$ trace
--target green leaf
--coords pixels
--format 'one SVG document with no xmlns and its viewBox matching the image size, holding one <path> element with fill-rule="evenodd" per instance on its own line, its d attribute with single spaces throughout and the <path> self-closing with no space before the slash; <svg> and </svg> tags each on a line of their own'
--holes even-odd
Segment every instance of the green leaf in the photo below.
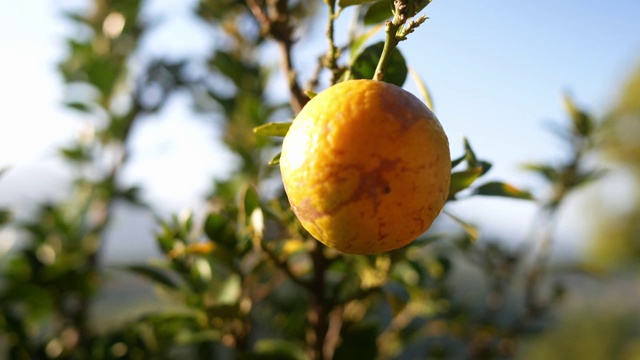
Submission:
<svg viewBox="0 0 640 360">
<path fill-rule="evenodd" d="M 86 150 L 86 149 L 79 145 L 74 146 L 76 147 L 62 148 L 59 150 L 63 157 L 71 161 L 78 162 L 91 161 L 91 156 Z"/>
<path fill-rule="evenodd" d="M 273 136 L 284 137 L 287 133 L 289 129 L 293 122 L 281 122 L 277 123 L 275 122 L 273 123 L 268 123 L 254 128 L 253 131 L 255 134 L 263 136 Z"/>
<path fill-rule="evenodd" d="M 104 97 L 109 97 L 112 93 L 119 74 L 123 70 L 122 65 L 107 58 L 95 58 L 89 65 L 86 74 L 90 83 L 96 87 Z"/>
<path fill-rule="evenodd" d="M 304 349 L 298 344 L 292 341 L 281 339 L 260 339 L 255 345 L 255 349 L 253 353 L 243 355 L 238 358 L 241 360 L 303 360 L 307 359 Z"/>
<path fill-rule="evenodd" d="M 205 259 L 206 258 L 198 257 L 193 260 L 190 268 L 189 275 L 190 283 L 199 291 L 206 289 L 211 285 L 213 277 L 213 269 L 210 262 Z"/>
<path fill-rule="evenodd" d="M 208 343 L 219 340 L 223 334 L 219 329 L 208 329 L 210 330 L 186 331 L 181 331 L 176 335 L 175 339 L 175 343 L 179 345 L 194 345 L 202 343 Z M 165 321 L 164 323 L 160 322 L 163 326 L 167 326 Z"/>
<path fill-rule="evenodd" d="M 548 165 L 542 164 L 525 164 L 523 169 L 537 173 L 542 176 L 546 179 L 551 182 L 555 182 L 560 180 L 561 176 L 559 172 L 553 167 Z"/>
<path fill-rule="evenodd" d="M 226 236 L 225 231 L 227 226 L 228 220 L 225 216 L 217 213 L 210 213 L 206 218 L 204 227 L 205 233 L 210 240 L 215 241 L 215 239 Z"/>
<path fill-rule="evenodd" d="M 452 170 L 454 168 L 465 160 L 466 154 L 463 154 L 463 155 L 456 159 L 452 160 L 452 164 L 451 166 Z"/>
<path fill-rule="evenodd" d="M 268 165 L 278 165 L 280 162 L 281 155 L 282 153 L 280 152 L 274 156 L 270 161 L 269 159 Z"/>
<path fill-rule="evenodd" d="M 179 289 L 179 285 L 175 281 L 168 272 L 155 266 L 149 265 L 130 265 L 123 267 L 123 269 L 148 279 L 155 283 L 175 290 Z"/>
<path fill-rule="evenodd" d="M 256 91 L 261 85 L 261 68 L 255 65 L 242 61 L 237 54 L 220 50 L 218 50 L 210 61 L 210 65 L 231 80 L 237 87 L 242 89 L 247 92 Z"/>
<path fill-rule="evenodd" d="M 0 208 L 0 226 L 5 224 L 12 220 L 12 215 L 10 211 L 5 209 Z"/>
<path fill-rule="evenodd" d="M 572 185 L 575 187 L 579 185 L 582 186 L 586 184 L 599 179 L 603 177 L 608 172 L 605 170 L 599 169 L 597 170 L 589 171 L 579 174 Z"/>
<path fill-rule="evenodd" d="M 91 20 L 90 20 L 82 14 L 70 11 L 66 11 L 62 13 L 63 17 L 67 18 L 68 19 L 82 24 L 91 25 Z"/>
<path fill-rule="evenodd" d="M 433 112 L 434 110 L 433 98 L 425 82 L 415 70 L 411 67 L 409 67 L 409 73 L 416 84 L 423 97 L 428 108 Z"/>
<path fill-rule="evenodd" d="M 156 235 L 157 242 L 160 248 L 163 253 L 167 254 L 172 251 L 176 244 L 180 240 L 176 238 L 176 231 L 168 224 L 163 222 L 161 225 L 161 231 Z"/>
<path fill-rule="evenodd" d="M 428 5 L 430 4 L 432 0 L 414 0 L 408 2 L 408 17 L 412 17 L 416 15 L 421 11 Z"/>
<path fill-rule="evenodd" d="M 241 280 L 239 275 L 235 274 L 230 274 L 224 281 L 219 289 L 215 300 L 217 304 L 234 304 L 238 302 L 241 294 L 242 288 Z"/>
<path fill-rule="evenodd" d="M 378 356 L 378 348 L 376 342 L 378 335 L 378 326 L 373 323 L 360 322 L 351 326 L 343 326 L 341 334 L 342 341 L 341 341 L 334 354 L 333 360 L 371 359 L 376 359 Z"/>
<path fill-rule="evenodd" d="M 463 138 L 463 139 L 465 151 L 465 159 L 467 162 L 469 168 L 473 168 L 477 167 L 477 158 L 467 138 Z"/>
<path fill-rule="evenodd" d="M 456 194 L 463 190 L 468 188 L 478 177 L 482 175 L 483 170 L 484 169 L 480 166 L 474 168 L 462 171 L 456 172 L 451 175 L 451 180 L 448 200 L 454 200 Z"/>
<path fill-rule="evenodd" d="M 305 90 L 304 93 L 309 99 L 313 99 L 318 94 L 314 91 L 310 90 Z"/>
<path fill-rule="evenodd" d="M 80 102 L 68 102 L 64 104 L 66 105 L 64 106 L 77 110 L 81 112 L 87 113 L 91 112 L 91 108 L 88 104 Z"/>
<path fill-rule="evenodd" d="M 463 229 L 467 234 L 469 238 L 472 242 L 476 242 L 478 240 L 479 236 L 479 230 L 474 226 L 466 222 L 450 213 L 446 211 L 442 211 L 460 226 L 463 228 Z"/>
<path fill-rule="evenodd" d="M 366 25 L 373 25 L 378 24 L 385 21 L 393 16 L 393 8 L 394 10 L 393 0 L 381 0 L 371 5 L 367 10 L 363 18 L 363 23 Z"/>
<path fill-rule="evenodd" d="M 498 196 L 519 199 L 533 200 L 534 198 L 530 192 L 518 189 L 511 185 L 497 181 L 493 181 L 482 185 L 476 188 L 473 193 L 477 195 Z"/>
<path fill-rule="evenodd" d="M 436 242 L 446 237 L 441 234 L 433 234 L 425 235 L 423 234 L 410 244 L 410 246 L 420 247 L 424 247 L 431 244 Z"/>
<path fill-rule="evenodd" d="M 260 208 L 260 201 L 259 196 L 255 188 L 249 185 L 246 190 L 243 194 L 241 201 L 241 208 L 244 214 L 245 219 L 249 220 L 255 209 Z"/>
<path fill-rule="evenodd" d="M 365 3 L 374 2 L 378 0 L 340 0 L 338 1 L 338 5 L 340 8 L 344 8 L 350 6 L 356 5 L 360 5 Z"/>
<path fill-rule="evenodd" d="M 350 53 L 350 57 L 351 61 L 352 61 L 360 51 L 362 47 L 371 37 L 383 28 L 383 25 L 377 25 L 366 32 L 357 37 L 352 43 L 349 49 Z"/>
<path fill-rule="evenodd" d="M 230 220 L 227 214 L 214 213 L 210 213 L 205 220 L 204 231 L 208 238 L 213 242 L 224 246 L 224 247 L 232 249 L 236 243 L 235 235 L 233 230 L 229 225 Z"/>
<path fill-rule="evenodd" d="M 478 166 L 482 168 L 481 176 L 485 174 L 492 168 L 492 164 L 488 162 L 483 160 L 479 160 L 477 163 Z"/>
<path fill-rule="evenodd" d="M 356 79 L 373 79 L 375 71 L 384 47 L 384 42 L 381 41 L 368 47 L 358 55 L 350 67 L 351 78 Z M 401 87 L 404 83 L 408 73 L 408 69 L 404 57 L 397 47 L 392 52 L 390 59 L 385 70 L 384 81 Z"/>
<path fill-rule="evenodd" d="M 585 112 L 578 108 L 572 98 L 569 94 L 564 94 L 564 103 L 567 110 L 572 120 L 573 128 L 575 133 L 584 136 L 590 135 L 593 129 L 593 119 Z"/>
</svg>

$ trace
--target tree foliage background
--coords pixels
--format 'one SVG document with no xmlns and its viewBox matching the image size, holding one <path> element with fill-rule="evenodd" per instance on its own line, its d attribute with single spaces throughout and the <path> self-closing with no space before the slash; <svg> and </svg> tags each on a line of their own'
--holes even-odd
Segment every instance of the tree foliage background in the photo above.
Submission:
<svg viewBox="0 0 640 360">
<path fill-rule="evenodd" d="M 279 182 L 276 156 L 284 126 L 272 123 L 290 120 L 312 94 L 344 78 L 372 78 L 383 46 L 370 36 L 391 16 L 391 1 L 262 1 L 200 0 L 194 15 L 211 26 L 218 40 L 205 62 L 189 58 L 171 59 L 140 56 L 141 41 L 152 26 L 141 17 L 142 0 L 91 0 L 86 10 L 64 14 L 77 31 L 69 34 L 66 53 L 58 68 L 66 87 L 65 105 L 81 114 L 87 129 L 59 152 L 75 177 L 68 197 L 58 202 L 38 204 L 34 216 L 13 218 L 10 209 L 0 211 L 0 225 L 19 230 L 23 241 L 0 257 L 0 357 L 11 359 L 272 359 L 306 359 L 539 358 L 632 359 L 640 357 L 640 319 L 638 277 L 640 196 L 637 185 L 629 195 L 629 207 L 588 221 L 599 222 L 590 255 L 576 262 L 549 262 L 559 212 L 568 197 L 589 187 L 594 208 L 607 197 L 606 179 L 609 173 L 622 171 L 639 181 L 640 70 L 631 76 L 613 107 L 595 115 L 581 108 L 569 95 L 564 98 L 567 111 L 564 128 L 555 131 L 567 149 L 553 162 L 524 165 L 527 170 L 544 181 L 546 188 L 534 194 L 505 181 L 485 181 L 492 164 L 465 138 L 461 154 L 453 154 L 450 202 L 485 196 L 505 197 L 515 201 L 535 201 L 539 208 L 529 243 L 519 249 L 507 246 L 503 240 L 481 237 L 479 228 L 449 213 L 457 228 L 437 226 L 406 248 L 378 256 L 346 256 L 321 246 L 297 224 Z M 188 94 L 196 111 L 210 118 L 224 133 L 224 143 L 238 161 L 230 177 L 212 183 L 205 211 L 187 211 L 166 218 L 141 198 L 141 189 L 121 181 L 131 155 L 131 132 L 142 119 L 157 112 L 177 93 Z M 112 265 L 103 261 L 104 244 L 118 208 L 132 205 L 157 217 L 156 245 L 161 256 L 145 262 Z M 311 22 L 326 25 L 327 46 L 308 56 L 309 63 L 317 64 L 317 71 L 303 82 L 291 60 L 293 43 L 303 40 Z M 156 290 L 144 294 L 143 305 L 133 307 L 125 297 L 106 308 L 100 306 L 106 285 L 132 279 Z M 359 8 L 347 44 L 334 43 L 335 17 L 347 5 Z M 402 44 L 389 61 L 387 80 L 403 86 L 412 60 L 402 57 Z M 277 46 L 281 69 L 274 69 L 261 57 L 266 46 Z M 268 95 L 274 81 L 287 95 L 284 101 Z M 418 75 L 417 82 L 428 105 L 432 94 Z M 605 289 L 602 303 L 585 301 Z M 423 9 L 431 1 L 412 1 L 410 5 Z"/>
</svg>

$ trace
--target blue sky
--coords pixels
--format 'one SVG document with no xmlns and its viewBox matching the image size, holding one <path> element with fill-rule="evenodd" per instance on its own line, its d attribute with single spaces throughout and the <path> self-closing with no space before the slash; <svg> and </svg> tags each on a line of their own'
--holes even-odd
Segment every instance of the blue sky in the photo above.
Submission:
<svg viewBox="0 0 640 360">
<path fill-rule="evenodd" d="M 545 128 L 543 122 L 564 120 L 561 98 L 563 91 L 571 91 L 579 104 L 601 113 L 611 102 L 628 72 L 640 59 L 640 2 L 633 0 L 614 0 L 606 3 L 593 0 L 532 1 L 486 0 L 481 1 L 435 0 L 426 12 L 430 19 L 400 47 L 408 61 L 426 81 L 433 93 L 436 113 L 449 135 L 453 157 L 461 153 L 462 136 L 467 136 L 479 155 L 492 161 L 495 167 L 490 177 L 509 180 L 519 185 L 532 186 L 537 183 L 517 168 L 523 162 L 557 158 L 563 150 Z M 61 80 L 55 70 L 56 61 L 64 55 L 63 38 L 70 29 L 59 15 L 62 6 L 75 6 L 83 1 L 56 2 L 5 0 L 0 3 L 0 40 L 3 56 L 0 68 L 0 93 L 3 109 L 0 119 L 0 168 L 11 165 L 12 171 L 0 184 L 1 203 L 16 200 L 26 201 L 45 194 L 50 180 L 64 177 L 55 160 L 55 148 L 73 138 L 81 128 L 81 118 L 59 106 L 64 96 Z M 132 164 L 124 175 L 128 181 L 144 183 L 150 200 L 173 210 L 193 205 L 210 184 L 210 177 L 225 173 L 218 165 L 233 159 L 215 140 L 220 132 L 191 114 L 184 98 L 177 97 L 159 117 L 143 121 L 134 134 Z M 154 0 L 146 11 L 151 16 L 160 15 L 164 20 L 155 33 L 144 41 L 144 49 L 155 54 L 203 56 L 215 37 L 200 24 L 192 22 L 188 6 L 195 1 Z M 532 213 L 532 206 L 506 202 L 491 202 L 488 211 L 468 213 L 470 218 L 507 231 L 522 228 Z M 296 47 L 296 62 L 303 67 L 316 58 L 322 33 L 310 42 Z M 472 201 L 452 208 L 463 213 L 479 205 Z M 171 168 L 179 177 L 166 177 L 165 168 Z M 409 79 L 405 88 L 415 92 L 415 87 Z M 490 221 L 500 213 L 500 221 Z"/>
</svg>

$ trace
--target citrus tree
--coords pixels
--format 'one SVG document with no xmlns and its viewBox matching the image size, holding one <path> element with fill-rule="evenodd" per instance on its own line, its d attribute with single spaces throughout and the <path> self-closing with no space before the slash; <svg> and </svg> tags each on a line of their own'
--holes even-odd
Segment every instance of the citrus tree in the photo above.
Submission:
<svg viewBox="0 0 640 360">
<path fill-rule="evenodd" d="M 431 95 L 420 76 L 414 76 L 422 100 L 402 88 L 410 71 L 401 49 L 427 21 L 428 0 L 362 1 L 200 0 L 195 13 L 223 39 L 204 62 L 191 59 L 145 59 L 143 68 L 131 66 L 147 27 L 141 16 L 141 0 L 93 0 L 90 11 L 67 14 L 69 21 L 84 31 L 68 39 L 68 55 L 59 66 L 70 93 L 66 105 L 101 125 L 60 152 L 77 174 L 71 196 L 61 203 L 43 205 L 35 218 L 13 222 L 29 236 L 26 245 L 9 256 L 2 275 L 0 327 L 8 358 L 103 359 L 191 358 L 198 359 L 332 359 L 495 358 L 515 356 L 521 339 L 543 329 L 554 306 L 565 290 L 559 278 L 549 276 L 547 265 L 555 215 L 567 194 L 598 175 L 582 162 L 591 145 L 594 121 L 567 97 L 569 157 L 559 163 L 527 165 L 549 184 L 548 196 L 540 198 L 505 182 L 483 180 L 492 163 L 478 156 L 466 138 L 462 154 L 450 154 L 445 128 L 432 112 Z M 153 211 L 139 196 L 139 188 L 124 185 L 120 176 L 129 156 L 130 132 L 141 119 L 160 110 L 167 99 L 176 91 L 188 92 L 197 110 L 223 122 L 225 145 L 237 155 L 239 164 L 231 176 L 212 185 L 206 214 L 187 213 L 160 220 L 156 240 L 163 258 L 114 268 L 100 262 L 105 236 L 117 205 L 125 202 Z M 479 229 L 446 212 L 446 202 L 463 201 L 470 196 L 497 196 L 540 203 L 540 229 L 525 249 L 509 249 L 490 239 L 478 243 Z M 140 312 L 117 327 L 106 329 L 92 319 L 91 308 L 106 275 L 114 272 L 138 275 L 159 288 L 169 300 L 161 309 Z M 304 40 L 305 23 L 321 19 L 325 21 L 326 46 L 308 59 L 317 66 L 308 79 L 302 79 L 294 65 L 293 43 Z M 267 96 L 267 85 L 277 74 L 262 61 L 259 52 L 276 43 L 288 100 L 281 102 Z M 346 43 L 336 42 L 338 18 L 348 9 L 357 13 Z M 460 226 L 456 229 L 437 228 L 427 231 L 442 212 Z M 97 95 L 85 97 L 82 88 L 89 87 Z"/>
</svg>

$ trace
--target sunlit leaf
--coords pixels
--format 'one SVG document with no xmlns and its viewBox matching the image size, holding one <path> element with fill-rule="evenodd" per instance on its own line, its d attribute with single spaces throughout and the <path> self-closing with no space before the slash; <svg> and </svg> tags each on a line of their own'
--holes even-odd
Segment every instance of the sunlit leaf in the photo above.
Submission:
<svg viewBox="0 0 640 360">
<path fill-rule="evenodd" d="M 305 90 L 304 93 L 309 99 L 313 99 L 316 95 L 317 97 L 317 93 L 311 90 Z"/>
<path fill-rule="evenodd" d="M 533 200 L 534 198 L 530 192 L 518 189 L 511 185 L 502 182 L 494 181 L 484 184 L 474 189 L 473 193 L 477 195 L 497 196 L 513 198 L 520 199 Z"/>
<path fill-rule="evenodd" d="M 241 294 L 242 288 L 242 284 L 239 275 L 234 274 L 229 276 L 223 281 L 215 299 L 216 303 L 221 304 L 233 304 L 237 303 Z"/>
<path fill-rule="evenodd" d="M 272 159 L 269 160 L 268 165 L 278 165 L 280 162 L 281 156 L 281 152 L 277 153 Z"/>
<path fill-rule="evenodd" d="M 478 240 L 479 236 L 479 230 L 474 226 L 466 222 L 454 215 L 446 211 L 442 211 L 460 226 L 463 228 L 463 229 L 467 234 L 469 238 L 472 242 L 476 242 Z"/>
<path fill-rule="evenodd" d="M 188 234 L 192 231 L 194 222 L 194 217 L 193 213 L 194 212 L 189 209 L 183 209 L 185 210 L 181 211 L 178 217 L 178 223 L 181 227 L 182 233 L 187 234 Z"/>
<path fill-rule="evenodd" d="M 218 340 L 222 337 L 223 333 L 217 329 L 206 329 L 208 330 L 188 331 L 180 331 L 175 338 L 176 344 L 183 345 L 192 345 L 202 343 L 207 343 Z M 166 321 L 160 323 L 164 326 L 166 326 Z"/>
<path fill-rule="evenodd" d="M 425 82 L 420 76 L 413 68 L 408 66 L 409 73 L 416 84 L 423 97 L 424 100 L 428 108 L 433 112 L 434 110 L 433 98 Z"/>
<path fill-rule="evenodd" d="M 427 269 L 431 277 L 436 280 L 441 280 L 445 279 L 450 272 L 451 268 L 451 261 L 446 257 L 442 256 L 438 256 L 434 259 L 430 260 L 427 264 Z"/>
<path fill-rule="evenodd" d="M 463 140 L 465 152 L 465 160 L 466 160 L 469 167 L 470 168 L 475 168 L 477 165 L 477 158 L 466 136 Z"/>
<path fill-rule="evenodd" d="M 358 55 L 350 67 L 351 78 L 358 79 L 373 79 L 375 71 L 384 47 L 384 43 L 382 41 L 369 46 Z M 395 48 L 391 55 L 385 71 L 383 81 L 399 86 L 403 85 L 406 79 L 408 73 L 408 69 L 404 57 L 397 47 Z"/>
<path fill-rule="evenodd" d="M 373 27 L 363 34 L 357 37 L 352 43 L 349 49 L 350 51 L 350 57 L 352 61 L 360 51 L 363 45 L 375 34 L 383 28 L 382 24 L 377 26 Z"/>
<path fill-rule="evenodd" d="M 593 129 L 593 119 L 585 112 L 577 107 L 573 99 L 569 94 L 565 93 L 564 98 L 563 96 L 565 106 L 572 120 L 574 132 L 580 135 L 585 136 L 589 136 Z"/>
<path fill-rule="evenodd" d="M 273 136 L 284 137 L 287 133 L 289 129 L 293 122 L 281 122 L 277 123 L 268 123 L 254 128 L 253 131 L 255 134 L 263 136 Z"/>
<path fill-rule="evenodd" d="M 468 188 L 478 177 L 482 175 L 483 168 L 479 166 L 474 168 L 462 171 L 452 173 L 451 178 L 449 193 L 448 199 L 451 200 L 455 199 L 455 195 L 461 191 Z"/>
<path fill-rule="evenodd" d="M 305 360 L 307 357 L 304 350 L 298 343 L 282 339 L 262 339 L 256 342 L 254 352 L 240 357 L 241 360 L 289 360 Z"/>
<path fill-rule="evenodd" d="M 213 278 L 213 270 L 210 262 L 205 259 L 201 257 L 196 257 L 193 261 L 192 265 L 189 272 L 190 284 L 194 284 L 199 289 L 204 289 L 210 286 Z"/>
</svg>

